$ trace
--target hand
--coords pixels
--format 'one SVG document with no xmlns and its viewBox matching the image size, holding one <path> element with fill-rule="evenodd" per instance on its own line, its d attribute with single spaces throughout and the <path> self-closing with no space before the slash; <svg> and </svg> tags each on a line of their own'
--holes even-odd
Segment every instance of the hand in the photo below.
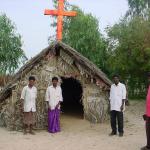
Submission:
<svg viewBox="0 0 150 150">
<path fill-rule="evenodd" d="M 51 109 L 48 102 L 45 103 L 46 110 L 50 109 L 51 111 Z"/>
<path fill-rule="evenodd" d="M 56 107 L 57 108 L 61 105 L 59 104 L 57 104 Z"/>
<path fill-rule="evenodd" d="M 145 113 L 143 116 L 144 121 L 148 120 L 147 119 L 147 117 Z"/>
<path fill-rule="evenodd" d="M 120 108 L 121 112 L 122 112 L 124 108 L 123 104 Z"/>
<path fill-rule="evenodd" d="M 128 100 L 126 100 L 125 103 L 126 106 L 129 106 L 130 104 Z"/>
<path fill-rule="evenodd" d="M 21 105 L 20 110 L 22 113 L 23 111 L 23 107 Z"/>
<path fill-rule="evenodd" d="M 50 111 L 51 109 L 50 105 L 49 107 L 48 107 Z"/>
<path fill-rule="evenodd" d="M 19 107 L 21 112 L 23 112 L 23 103 L 21 101 L 20 106 L 21 107 Z"/>
</svg>

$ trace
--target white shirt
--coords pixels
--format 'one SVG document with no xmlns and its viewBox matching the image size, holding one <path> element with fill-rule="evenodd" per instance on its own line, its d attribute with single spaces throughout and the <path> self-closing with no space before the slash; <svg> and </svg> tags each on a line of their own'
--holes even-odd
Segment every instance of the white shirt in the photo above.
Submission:
<svg viewBox="0 0 150 150">
<path fill-rule="evenodd" d="M 63 101 L 62 92 L 61 88 L 62 87 L 58 86 L 56 88 L 52 85 L 48 87 L 46 93 L 46 100 L 44 100 L 49 102 L 49 106 L 50 106 L 53 111 L 58 103 Z"/>
<path fill-rule="evenodd" d="M 34 85 L 31 89 L 28 85 L 24 87 L 21 94 L 21 99 L 25 100 L 24 101 L 24 112 L 28 112 L 33 111 L 31 112 L 36 112 L 36 103 L 37 93 L 37 89 Z"/>
<path fill-rule="evenodd" d="M 119 82 L 118 85 L 113 84 L 112 86 L 111 84 L 110 95 L 110 109 L 112 110 L 121 111 L 120 108 L 122 105 L 122 100 L 125 99 L 126 99 L 126 89 L 125 85 Z"/>
</svg>

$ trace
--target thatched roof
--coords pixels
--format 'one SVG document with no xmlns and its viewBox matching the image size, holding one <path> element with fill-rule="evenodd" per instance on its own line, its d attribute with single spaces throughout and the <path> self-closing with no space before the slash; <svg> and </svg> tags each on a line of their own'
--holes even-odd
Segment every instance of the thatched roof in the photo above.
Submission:
<svg viewBox="0 0 150 150">
<path fill-rule="evenodd" d="M 110 86 L 111 84 L 111 82 L 103 72 L 91 62 L 74 49 L 67 45 L 61 42 L 55 42 L 55 43 L 49 46 L 43 50 L 37 55 L 30 60 L 16 73 L 12 79 L 12 81 L 8 84 L 6 86 L 0 94 L 0 101 L 2 101 L 9 97 L 13 88 L 14 87 L 15 87 L 17 81 L 21 79 L 25 74 L 32 70 L 33 67 L 37 64 L 51 51 L 59 51 L 60 49 L 62 50 L 75 60 L 79 64 L 91 73 L 93 77 L 96 77 L 102 80 L 106 85 Z"/>
<path fill-rule="evenodd" d="M 4 87 L 6 83 L 7 83 L 11 80 L 11 76 L 9 75 L 0 75 L 0 87 Z"/>
</svg>

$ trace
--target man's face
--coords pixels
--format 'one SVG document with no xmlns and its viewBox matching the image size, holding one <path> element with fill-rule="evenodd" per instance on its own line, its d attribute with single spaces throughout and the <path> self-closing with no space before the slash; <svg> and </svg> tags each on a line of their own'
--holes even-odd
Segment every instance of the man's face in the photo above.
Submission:
<svg viewBox="0 0 150 150">
<path fill-rule="evenodd" d="M 119 83 L 119 78 L 118 77 L 114 77 L 113 80 L 116 85 Z"/>
<path fill-rule="evenodd" d="M 58 83 L 58 81 L 57 80 L 53 80 L 52 83 L 54 87 L 56 87 Z"/>
<path fill-rule="evenodd" d="M 29 80 L 29 84 L 30 86 L 34 86 L 35 82 L 35 80 Z"/>
</svg>

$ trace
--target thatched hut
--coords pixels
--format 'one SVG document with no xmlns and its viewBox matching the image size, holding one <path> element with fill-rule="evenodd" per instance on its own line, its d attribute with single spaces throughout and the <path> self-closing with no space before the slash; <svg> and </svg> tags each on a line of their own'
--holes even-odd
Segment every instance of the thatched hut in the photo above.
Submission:
<svg viewBox="0 0 150 150">
<path fill-rule="evenodd" d="M 6 85 L 11 79 L 11 76 L 9 75 L 0 75 L 0 93 Z"/>
<path fill-rule="evenodd" d="M 99 69 L 90 61 L 75 50 L 67 45 L 61 42 L 56 42 L 40 52 L 40 53 L 25 64 L 14 76 L 11 81 L 3 90 L 0 94 L 0 125 L 8 128 L 9 129 L 18 130 L 22 128 L 22 113 L 20 109 L 21 102 L 20 97 L 21 91 L 24 86 L 28 84 L 28 77 L 33 74 L 37 79 L 36 86 L 38 90 L 37 107 L 37 112 L 36 119 L 37 121 L 36 128 L 45 129 L 47 125 L 47 112 L 45 106 L 45 92 L 47 87 L 51 82 L 52 76 L 58 76 L 62 83 L 61 85 L 62 87 L 64 101 L 63 104 L 63 111 L 67 113 L 67 106 L 72 109 L 82 109 L 83 117 L 93 123 L 103 122 L 107 116 L 108 106 L 108 94 L 106 90 L 103 90 L 110 87 L 111 82 L 103 72 Z"/>
</svg>

